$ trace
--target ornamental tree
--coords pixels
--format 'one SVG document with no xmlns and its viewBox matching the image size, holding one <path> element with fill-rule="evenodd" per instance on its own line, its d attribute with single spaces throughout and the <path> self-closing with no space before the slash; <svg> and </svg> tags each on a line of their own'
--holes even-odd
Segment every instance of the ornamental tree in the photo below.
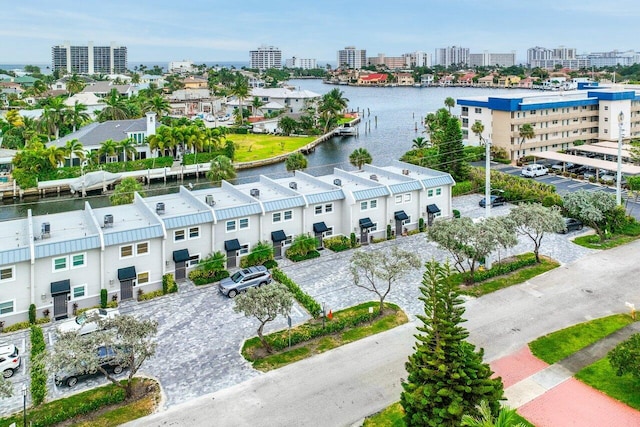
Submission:
<svg viewBox="0 0 640 427">
<path fill-rule="evenodd" d="M 480 415 L 477 407 L 482 401 L 486 402 L 492 415 L 497 415 L 500 407 L 500 401 L 503 397 L 503 386 L 500 378 L 491 378 L 493 373 L 489 365 L 483 362 L 483 350 L 476 351 L 475 346 L 466 341 L 470 333 L 459 325 L 465 321 L 462 317 L 464 311 L 463 302 L 457 290 L 457 285 L 450 280 L 451 271 L 449 263 L 442 265 L 433 260 L 426 264 L 426 270 L 423 276 L 420 299 L 424 304 L 424 315 L 417 316 L 421 324 L 416 335 L 415 352 L 411 355 L 405 365 L 408 375 L 407 380 L 402 382 L 401 403 L 405 412 L 405 422 L 407 426 L 460 426 L 463 415 L 467 414 L 473 417 Z"/>
<path fill-rule="evenodd" d="M 291 154 L 286 158 L 285 165 L 287 172 L 291 172 L 295 175 L 296 170 L 302 170 L 307 168 L 308 163 L 307 159 L 301 152 L 296 152 Z"/>
<path fill-rule="evenodd" d="M 248 289 L 246 293 L 242 293 L 235 298 L 234 312 L 242 313 L 247 317 L 253 317 L 257 319 L 259 323 L 257 331 L 258 337 L 265 349 L 271 354 L 272 348 L 263 335 L 263 328 L 267 323 L 276 319 L 279 315 L 286 316 L 290 314 L 293 303 L 293 296 L 285 286 L 277 282 L 272 284 Z"/>
<path fill-rule="evenodd" d="M 602 241 L 606 238 L 606 233 L 614 230 L 624 218 L 625 213 L 623 208 L 617 206 L 614 195 L 599 191 L 590 192 L 592 191 L 579 190 L 579 191 L 568 193 L 563 198 L 563 205 L 569 215 L 580 220 L 585 224 L 594 229 Z"/>
<path fill-rule="evenodd" d="M 378 315 L 382 315 L 384 306 L 384 300 L 391 290 L 393 285 L 412 270 L 420 267 L 420 260 L 415 253 L 410 252 L 399 249 L 397 246 L 393 246 L 390 252 L 382 251 L 355 251 L 351 260 L 350 270 L 353 278 L 354 285 L 373 293 L 377 294 L 380 302 L 380 306 Z"/>
<path fill-rule="evenodd" d="M 0 377 L 0 398 L 4 398 L 11 397 L 13 394 L 13 383 L 1 376 Z"/>
<path fill-rule="evenodd" d="M 143 188 L 142 184 L 132 177 L 127 177 L 122 180 L 119 184 L 117 184 L 112 195 L 108 198 L 113 206 L 118 205 L 129 204 L 133 202 L 135 193 L 138 192 L 143 198 L 144 196 Z"/>
<path fill-rule="evenodd" d="M 608 354 L 608 358 L 611 365 L 615 371 L 617 376 L 621 376 L 626 374 L 630 374 L 637 379 L 640 379 L 640 334 L 633 334 L 631 337 L 619 344 L 612 350 Z"/>
<path fill-rule="evenodd" d="M 510 212 L 507 217 L 517 234 L 529 237 L 534 242 L 534 251 L 536 262 L 540 262 L 539 255 L 539 251 L 543 237 L 548 232 L 559 232 L 565 229 L 565 223 L 560 210 L 556 205 L 548 208 L 538 203 L 526 203 L 515 206 Z"/>
</svg>

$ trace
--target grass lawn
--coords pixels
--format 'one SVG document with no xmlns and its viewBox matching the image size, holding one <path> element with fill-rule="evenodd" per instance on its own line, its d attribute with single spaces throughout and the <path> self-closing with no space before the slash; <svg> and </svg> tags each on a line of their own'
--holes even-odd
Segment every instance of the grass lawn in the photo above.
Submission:
<svg viewBox="0 0 640 427">
<path fill-rule="evenodd" d="M 265 372 L 313 356 L 354 341 L 391 329 L 409 321 L 406 315 L 398 306 L 385 302 L 385 310 L 382 316 L 376 317 L 371 321 L 365 322 L 353 327 L 347 327 L 340 331 L 306 340 L 280 351 L 275 350 L 270 354 L 265 352 L 259 339 L 255 337 L 245 341 L 241 352 L 244 357 L 251 362 L 255 369 Z M 333 319 L 325 322 L 337 322 L 343 319 L 356 317 L 368 313 L 369 307 L 378 307 L 379 302 L 370 302 L 333 313 Z M 314 319 L 291 329 L 292 334 L 297 332 L 309 334 L 312 329 L 322 328 L 321 321 Z M 275 339 L 287 341 L 288 330 L 282 330 L 266 336 L 267 340 Z"/>
<path fill-rule="evenodd" d="M 632 242 L 640 238 L 640 222 L 626 224 L 618 233 L 611 235 L 611 237 L 603 241 L 595 234 L 582 236 L 575 238 L 573 242 L 581 246 L 593 249 L 609 249 Z"/>
<path fill-rule="evenodd" d="M 640 410 L 640 393 L 637 392 L 640 390 L 640 380 L 629 374 L 621 376 L 617 376 L 610 364 L 607 357 L 606 357 L 579 371 L 575 376 L 578 379 L 588 385 L 603 392 L 609 396 L 624 403 L 637 410 Z"/>
<path fill-rule="evenodd" d="M 530 349 L 535 356 L 549 364 L 553 364 L 590 345 L 633 322 L 633 320 L 628 314 L 617 314 L 575 325 L 549 334 L 539 338 L 529 344 Z"/>
<path fill-rule="evenodd" d="M 262 160 L 295 151 L 318 138 L 320 136 L 294 137 L 272 135 L 250 134 L 243 135 L 241 134 L 229 134 L 226 139 L 232 140 L 236 145 L 234 162 L 247 162 L 251 161 Z"/>
<path fill-rule="evenodd" d="M 400 403 L 401 402 L 396 402 L 382 411 L 365 419 L 362 427 L 404 427 L 405 423 L 403 419 L 404 415 L 404 411 Z M 535 427 L 521 416 L 517 414 L 515 421 L 517 423 L 521 423 L 526 427 Z"/>
</svg>

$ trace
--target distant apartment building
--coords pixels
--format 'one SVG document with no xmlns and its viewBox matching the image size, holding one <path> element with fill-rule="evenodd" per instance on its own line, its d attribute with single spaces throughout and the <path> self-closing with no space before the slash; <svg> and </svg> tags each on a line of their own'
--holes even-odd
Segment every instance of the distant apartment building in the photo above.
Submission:
<svg viewBox="0 0 640 427">
<path fill-rule="evenodd" d="M 369 57 L 367 61 L 369 65 L 381 66 L 385 66 L 390 69 L 402 69 L 408 67 L 408 64 L 404 56 L 396 57 L 391 57 L 387 56 L 383 53 L 379 53 L 376 57 Z"/>
<path fill-rule="evenodd" d="M 538 68 L 552 69 L 559 65 L 561 68 L 578 69 L 588 67 L 589 63 L 588 59 L 577 56 L 575 48 L 567 48 L 563 46 L 552 49 L 536 46 L 527 50 L 527 61 L 531 68 Z"/>
<path fill-rule="evenodd" d="M 505 149 L 512 160 L 540 152 L 565 150 L 573 147 L 576 141 L 591 143 L 605 141 L 617 141 L 619 134 L 618 116 L 622 111 L 624 119 L 623 127 L 625 138 L 636 138 L 640 133 L 640 91 L 633 89 L 600 88 L 592 84 L 578 84 L 579 90 L 571 93 L 535 94 L 529 92 L 502 96 L 483 96 L 458 99 L 457 104 L 461 106 L 461 114 L 463 135 L 470 145 L 478 145 L 479 137 L 472 132 L 471 128 L 475 122 L 480 121 L 485 126 L 483 137 L 491 140 L 492 144 Z M 523 141 L 518 134 L 523 124 L 531 124 L 535 133 L 534 138 Z"/>
<path fill-rule="evenodd" d="M 448 67 L 452 65 L 469 65 L 469 48 L 466 48 L 458 46 L 450 46 L 445 48 L 436 48 L 435 53 L 434 59 L 435 65 L 440 65 L 444 67 Z"/>
<path fill-rule="evenodd" d="M 310 58 L 299 58 L 295 56 L 289 59 L 286 59 L 285 64 L 287 68 L 313 69 L 317 68 L 317 63 L 316 59 Z"/>
<path fill-rule="evenodd" d="M 469 61 L 468 65 L 471 67 L 482 67 L 493 66 L 508 67 L 516 65 L 516 52 L 514 51 L 507 53 L 491 53 L 485 50 L 483 53 L 471 53 L 469 56 Z"/>
<path fill-rule="evenodd" d="M 353 46 L 348 46 L 343 49 L 338 51 L 337 56 L 337 67 L 344 67 L 352 69 L 360 69 L 367 64 L 366 49 L 357 49 Z"/>
<path fill-rule="evenodd" d="M 184 60 L 182 61 L 173 61 L 168 63 L 168 69 L 169 73 L 185 73 L 192 72 L 194 68 L 193 65 L 193 61 L 188 61 Z"/>
<path fill-rule="evenodd" d="M 640 63 L 640 54 L 632 50 L 621 52 L 615 50 L 608 52 L 593 52 L 586 55 L 590 67 L 598 67 L 625 66 L 629 66 Z"/>
<path fill-rule="evenodd" d="M 410 53 L 406 53 L 402 55 L 405 59 L 406 64 L 410 67 L 432 67 L 432 55 L 422 51 L 417 51 Z"/>
<path fill-rule="evenodd" d="M 111 42 L 110 46 L 94 46 L 93 42 L 89 42 L 87 46 L 72 46 L 69 41 L 65 41 L 64 45 L 52 46 L 52 71 L 58 71 L 64 74 L 78 73 L 79 74 L 112 74 L 123 73 L 127 71 L 127 48 L 123 46 L 117 46 L 115 42 Z"/>
<path fill-rule="evenodd" d="M 281 69 L 282 67 L 282 53 L 279 48 L 272 46 L 264 46 L 264 45 L 255 50 L 250 51 L 250 63 L 249 68 L 261 70 L 262 71 L 270 68 Z"/>
</svg>

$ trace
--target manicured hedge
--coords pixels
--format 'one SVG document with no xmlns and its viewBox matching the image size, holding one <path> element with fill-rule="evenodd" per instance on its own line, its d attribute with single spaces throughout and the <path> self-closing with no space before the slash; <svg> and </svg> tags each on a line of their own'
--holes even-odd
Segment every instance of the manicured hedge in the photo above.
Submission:
<svg viewBox="0 0 640 427">
<path fill-rule="evenodd" d="M 219 281 L 230 276 L 229 272 L 226 270 L 211 270 L 195 269 L 190 272 L 188 276 L 191 281 L 197 286 L 205 285 L 211 283 Z"/>
<path fill-rule="evenodd" d="M 315 318 L 319 317 L 322 311 L 321 305 L 310 296 L 300 289 L 298 285 L 294 282 L 279 269 L 275 267 L 272 271 L 272 276 L 274 280 L 285 285 L 294 296 L 295 299 Z"/>
<path fill-rule="evenodd" d="M 300 255 L 296 254 L 295 255 L 287 254 L 287 257 L 291 260 L 295 262 L 297 262 L 315 258 L 320 257 L 320 253 L 316 250 L 313 250 L 304 255 Z"/>
<path fill-rule="evenodd" d="M 351 243 L 351 239 L 346 236 L 335 236 L 333 237 L 325 238 L 323 241 L 325 247 L 335 252 L 339 252 L 350 249 L 352 248 Z"/>
<path fill-rule="evenodd" d="M 164 294 L 162 290 L 158 290 L 154 291 L 141 293 L 140 292 L 136 300 L 141 301 L 150 300 L 157 297 L 163 296 Z"/>
<path fill-rule="evenodd" d="M 35 325 L 31 327 L 30 339 L 31 343 L 31 363 L 30 368 L 31 384 L 30 388 L 33 405 L 36 406 L 40 405 L 45 399 L 47 392 L 47 375 L 44 361 L 45 351 L 46 347 L 42 330 L 39 326 Z"/>
<path fill-rule="evenodd" d="M 163 294 L 174 293 L 178 291 L 178 287 L 173 275 L 169 273 L 163 276 L 162 283 L 162 292 Z"/>
<path fill-rule="evenodd" d="M 535 255 L 532 253 L 527 253 L 516 256 L 517 259 L 513 261 L 507 262 L 494 263 L 490 270 L 478 270 L 474 271 L 473 279 L 473 283 L 481 282 L 489 279 L 495 277 L 510 273 L 527 266 L 535 265 L 536 263 Z M 457 273 L 450 276 L 455 283 L 461 284 L 464 283 L 470 273 Z"/>
</svg>

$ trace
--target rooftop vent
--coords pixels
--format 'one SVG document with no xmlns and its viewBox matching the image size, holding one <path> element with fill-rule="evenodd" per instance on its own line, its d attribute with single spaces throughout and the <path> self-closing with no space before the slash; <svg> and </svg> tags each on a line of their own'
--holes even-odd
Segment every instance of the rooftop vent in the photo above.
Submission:
<svg viewBox="0 0 640 427">
<path fill-rule="evenodd" d="M 402 172 L 403 175 L 409 175 L 410 171 L 407 169 L 403 169 Z"/>
<path fill-rule="evenodd" d="M 250 190 L 250 195 L 253 197 L 259 197 L 260 193 L 259 189 L 258 189 L 255 188 Z"/>
<path fill-rule="evenodd" d="M 337 186 L 342 186 L 342 184 L 341 179 L 336 178 L 336 179 L 333 180 L 333 184 Z"/>
<path fill-rule="evenodd" d="M 50 224 L 49 222 L 45 222 L 41 224 L 41 237 L 42 239 L 49 238 L 50 236 Z"/>
<path fill-rule="evenodd" d="M 297 190 L 297 183 L 293 181 L 289 183 L 289 188 L 294 189 L 292 190 Z"/>
<path fill-rule="evenodd" d="M 104 216 L 104 227 L 112 227 L 113 225 L 114 219 L 112 214 L 107 214 L 105 215 Z"/>
<path fill-rule="evenodd" d="M 209 194 L 205 196 L 205 200 L 206 204 L 210 206 L 214 206 L 215 205 L 215 201 L 213 195 Z"/>
<path fill-rule="evenodd" d="M 163 202 L 160 202 L 156 203 L 156 213 L 159 215 L 163 215 L 165 212 L 165 203 Z"/>
<path fill-rule="evenodd" d="M 377 175 L 373 174 L 371 176 L 370 174 L 370 179 L 376 181 L 378 181 L 378 179 Z"/>
</svg>

